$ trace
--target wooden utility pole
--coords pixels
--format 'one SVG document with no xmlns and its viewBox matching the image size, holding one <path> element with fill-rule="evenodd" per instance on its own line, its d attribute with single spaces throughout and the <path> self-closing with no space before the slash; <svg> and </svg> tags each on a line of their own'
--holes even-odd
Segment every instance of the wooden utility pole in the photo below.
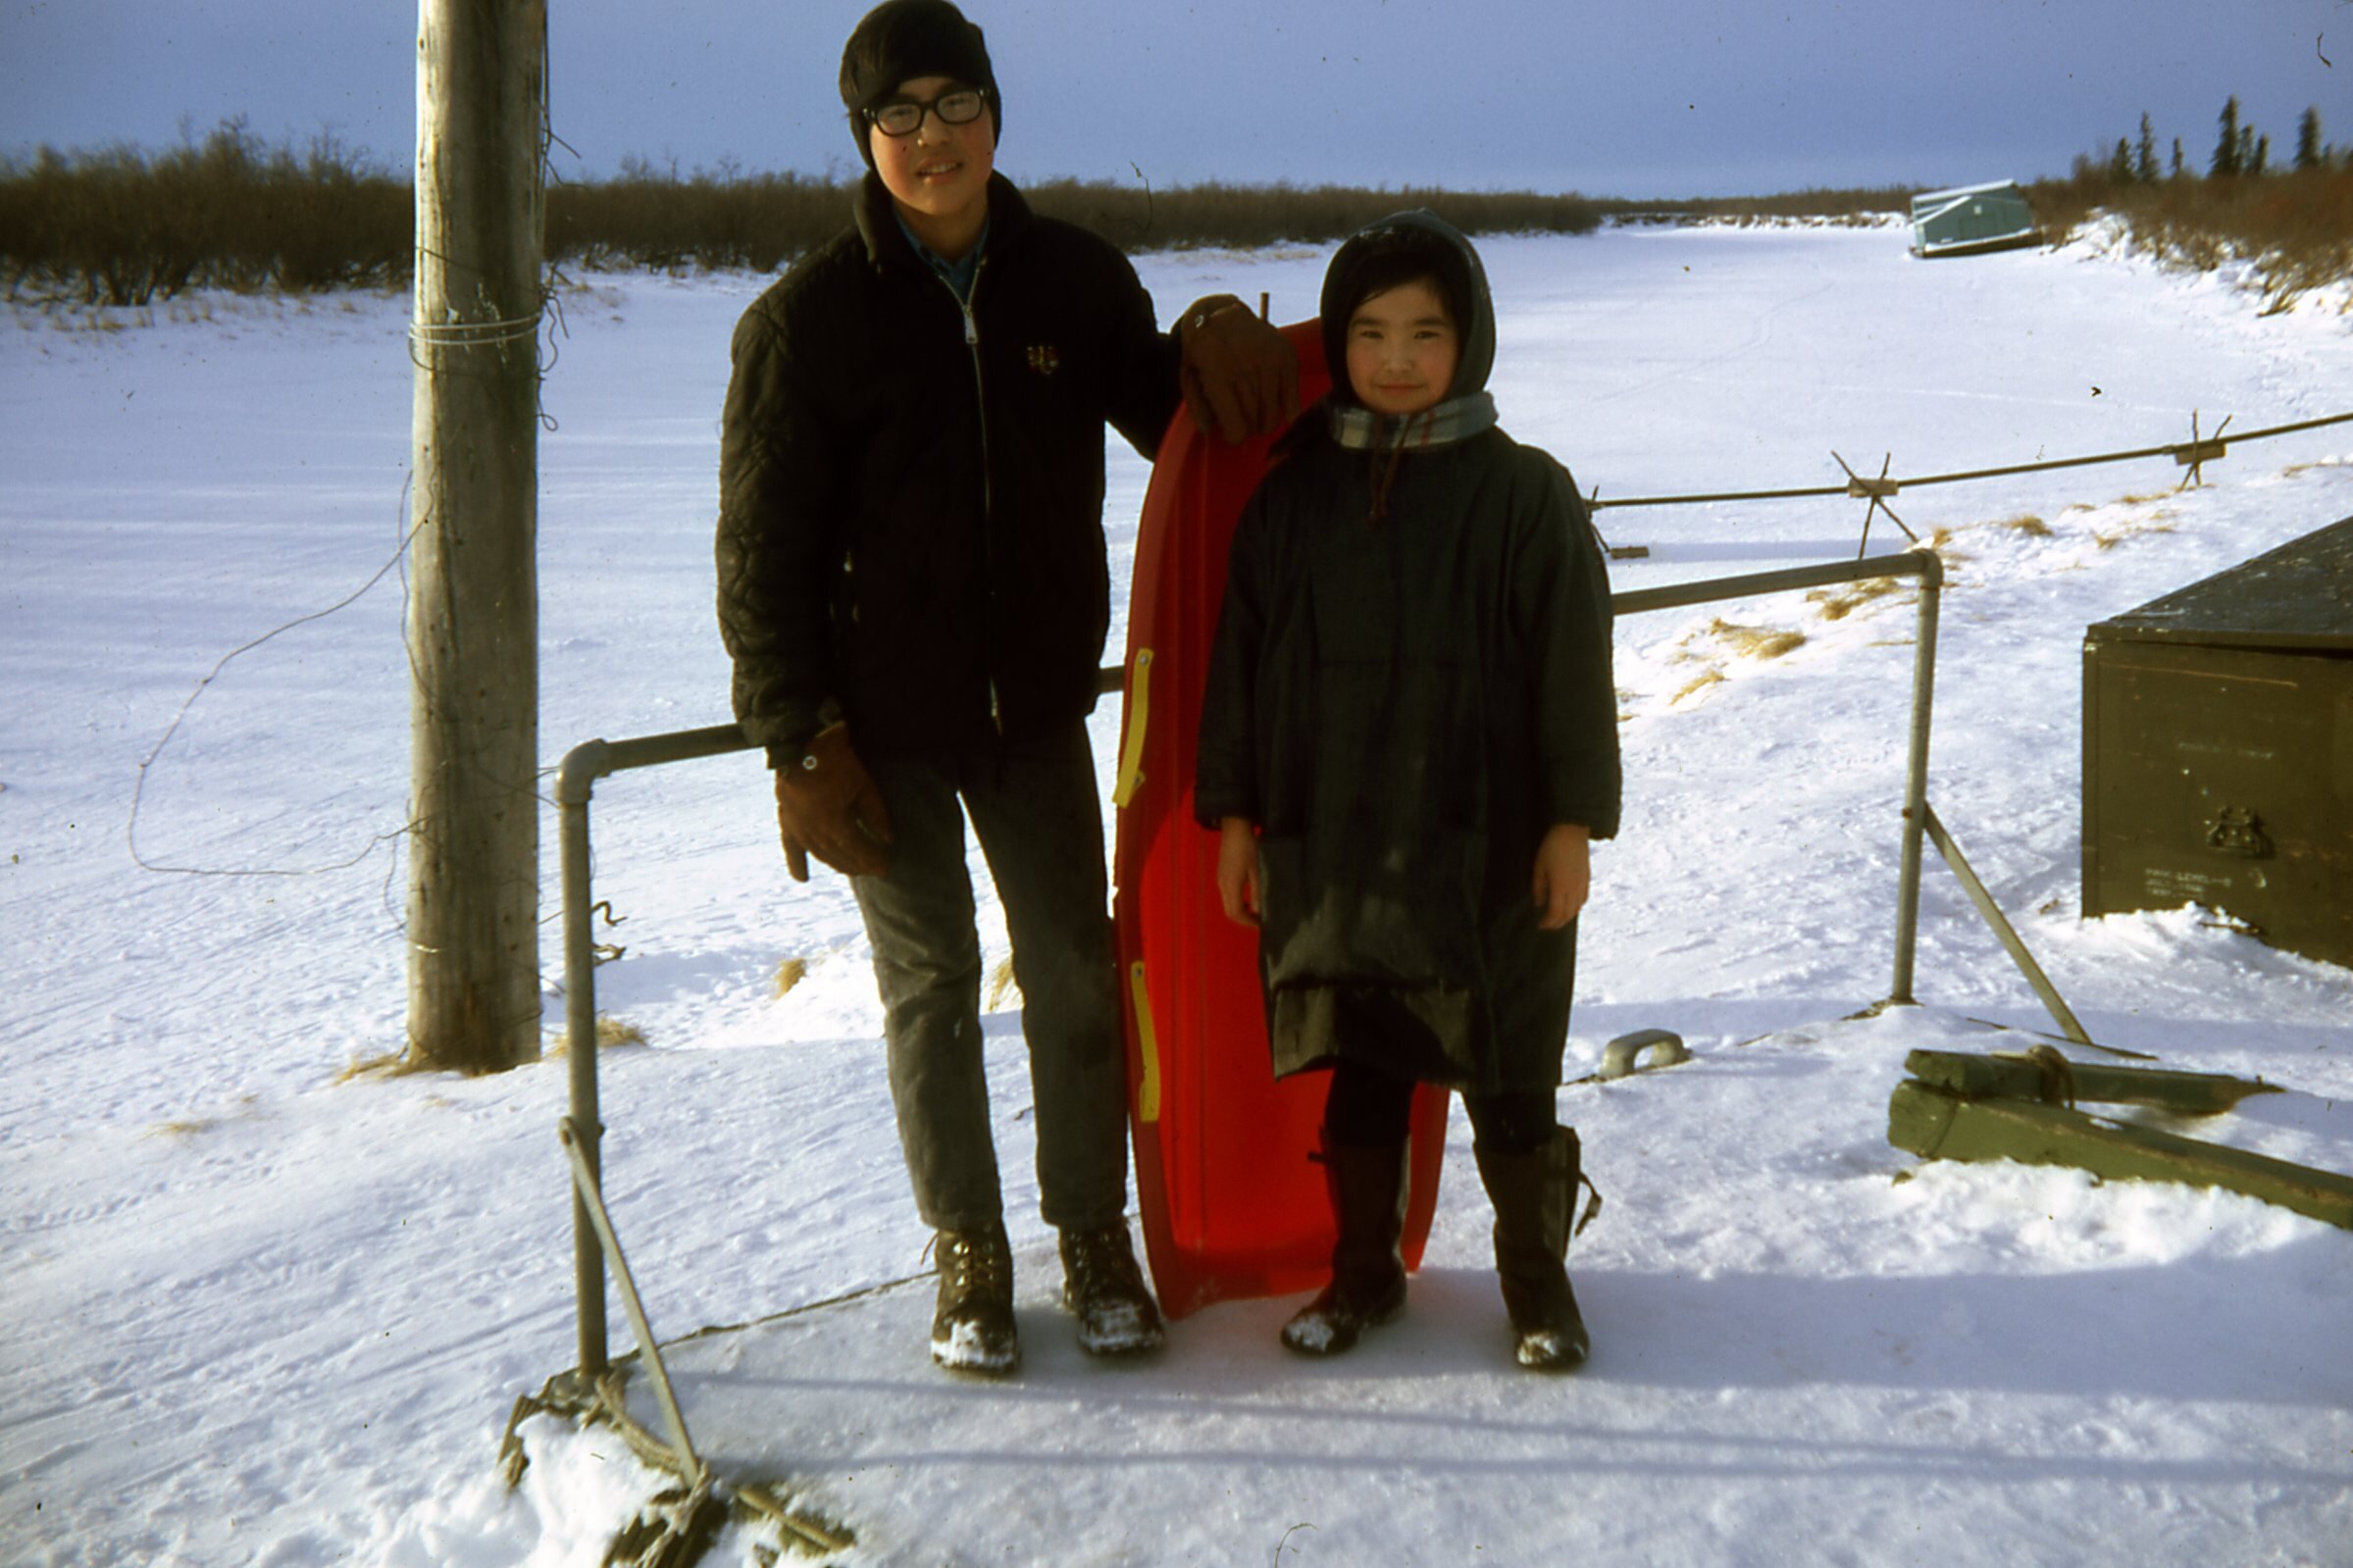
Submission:
<svg viewBox="0 0 2353 1568">
<path fill-rule="evenodd" d="M 413 678 L 408 1046 L 413 1065 L 475 1072 L 504 1070 L 538 1055 L 536 504 L 545 37 L 544 0 L 420 0 L 415 267 L 412 581 L 407 634 Z"/>
</svg>

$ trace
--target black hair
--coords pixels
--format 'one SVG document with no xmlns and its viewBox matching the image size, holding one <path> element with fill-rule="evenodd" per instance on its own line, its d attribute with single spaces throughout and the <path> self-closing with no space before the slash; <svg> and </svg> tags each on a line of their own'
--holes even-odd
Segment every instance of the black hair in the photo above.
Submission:
<svg viewBox="0 0 2353 1568">
<path fill-rule="evenodd" d="M 1328 267 L 1318 301 L 1325 355 L 1337 378 L 1345 360 L 1349 324 L 1364 301 L 1408 282 L 1432 282 L 1467 351 L 1481 325 L 1474 313 L 1485 296 L 1472 260 L 1451 231 L 1411 220 L 1438 221 L 1425 214 L 1406 214 L 1358 231 L 1342 245 Z M 1479 360 L 1474 379 L 1483 380 L 1486 360 Z M 1335 390 L 1344 402 L 1350 397 L 1344 386 Z"/>
<path fill-rule="evenodd" d="M 1337 302 L 1343 327 L 1366 301 L 1416 281 L 1430 286 L 1442 302 L 1451 324 L 1458 332 L 1467 329 L 1469 316 L 1455 271 L 1445 263 L 1454 256 L 1452 249 L 1441 244 L 1385 247 L 1365 257 L 1358 266 L 1352 268 L 1346 280 L 1348 299 Z"/>
<path fill-rule="evenodd" d="M 845 44 L 840 72 L 840 91 L 854 143 L 868 169 L 874 166 L 865 111 L 880 103 L 907 79 L 938 74 L 980 91 L 988 105 L 994 136 L 1002 139 L 1002 105 L 981 27 L 969 22 L 949 0 L 885 0 L 863 18 Z"/>
</svg>

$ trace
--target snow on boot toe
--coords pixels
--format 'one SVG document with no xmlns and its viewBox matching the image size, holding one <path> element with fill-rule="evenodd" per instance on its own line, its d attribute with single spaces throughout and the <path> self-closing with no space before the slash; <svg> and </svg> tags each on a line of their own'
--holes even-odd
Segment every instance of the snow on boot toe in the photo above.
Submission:
<svg viewBox="0 0 2353 1568">
<path fill-rule="evenodd" d="M 1583 1333 L 1565 1334 L 1547 1328 L 1523 1333 L 1517 1338 L 1516 1358 L 1519 1365 L 1530 1370 L 1560 1373 L 1571 1372 L 1584 1365 L 1589 1353 L 1588 1343 Z"/>
<path fill-rule="evenodd" d="M 1017 1370 L 1020 1360 L 1019 1342 L 1009 1324 L 998 1328 L 968 1318 L 935 1324 L 931 1345 L 932 1360 L 945 1369 L 999 1377 Z"/>
<path fill-rule="evenodd" d="M 1008 1374 L 1019 1366 L 1020 1352 L 1013 1303 L 1012 1267 L 1009 1246 L 1001 1222 L 983 1229 L 966 1232 L 940 1232 L 935 1241 L 939 1286 L 931 1336 L 931 1355 L 934 1362 L 948 1370 L 995 1376 Z"/>
<path fill-rule="evenodd" d="M 1352 1280 L 1330 1286 L 1285 1324 L 1280 1337 L 1285 1347 L 1305 1355 L 1339 1354 L 1356 1346 L 1365 1330 L 1394 1321 L 1404 1310 L 1405 1281 L 1402 1269 L 1392 1279 Z"/>
<path fill-rule="evenodd" d="M 1059 1246 L 1065 1274 L 1063 1303 L 1076 1319 L 1076 1338 L 1082 1349 L 1091 1355 L 1113 1356 L 1139 1354 L 1159 1348 L 1165 1340 L 1159 1312 L 1135 1258 L 1125 1220 L 1092 1230 L 1062 1232 Z"/>
<path fill-rule="evenodd" d="M 1159 1347 L 1164 1341 L 1164 1331 L 1148 1306 L 1125 1302 L 1108 1304 L 1097 1303 L 1092 1309 L 1077 1311 L 1077 1340 L 1088 1354 L 1111 1356 L 1140 1353 Z"/>
</svg>

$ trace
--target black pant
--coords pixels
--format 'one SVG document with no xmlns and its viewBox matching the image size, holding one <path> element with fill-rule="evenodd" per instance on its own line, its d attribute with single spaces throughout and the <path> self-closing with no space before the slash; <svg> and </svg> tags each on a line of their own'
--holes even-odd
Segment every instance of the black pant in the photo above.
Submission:
<svg viewBox="0 0 2353 1568">
<path fill-rule="evenodd" d="M 1399 1141 L 1407 1136 L 1414 1083 L 1354 1059 L 1344 1058 L 1334 1067 L 1326 1103 L 1325 1126 L 1332 1140 L 1354 1146 L 1383 1145 Z M 1495 1154 L 1530 1153 L 1548 1140 L 1556 1124 L 1557 1108 L 1555 1092 L 1548 1090 L 1507 1090 L 1489 1094 L 1463 1093 L 1463 1102 L 1478 1145 Z"/>
<path fill-rule="evenodd" d="M 863 758 L 884 798 L 894 835 L 887 875 L 851 879 L 873 950 L 898 1131 L 918 1211 L 935 1230 L 971 1230 L 1002 1217 L 978 1018 L 981 962 L 963 826 L 968 815 L 1006 915 L 1033 1084 L 1041 1210 L 1053 1227 L 1091 1229 L 1118 1222 L 1126 1208 L 1126 1074 L 1096 775 L 1085 727 L 1076 721 L 1047 738 L 917 755 L 884 754 Z"/>
</svg>

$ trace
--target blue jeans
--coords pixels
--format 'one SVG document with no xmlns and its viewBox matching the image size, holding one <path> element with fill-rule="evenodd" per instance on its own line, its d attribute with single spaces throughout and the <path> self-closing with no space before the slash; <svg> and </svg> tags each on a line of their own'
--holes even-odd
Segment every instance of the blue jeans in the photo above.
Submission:
<svg viewBox="0 0 2353 1568">
<path fill-rule="evenodd" d="M 1041 1210 L 1056 1228 L 1093 1229 L 1122 1220 L 1127 1203 L 1126 1074 L 1096 773 L 1084 723 L 1074 722 L 1045 738 L 929 753 L 862 757 L 884 799 L 895 836 L 886 875 L 851 879 L 873 950 L 898 1131 L 918 1212 L 934 1230 L 966 1231 L 1001 1220 L 1002 1208 L 978 1017 L 982 965 L 962 827 L 969 816 L 1006 915 L 1031 1071 Z"/>
</svg>

